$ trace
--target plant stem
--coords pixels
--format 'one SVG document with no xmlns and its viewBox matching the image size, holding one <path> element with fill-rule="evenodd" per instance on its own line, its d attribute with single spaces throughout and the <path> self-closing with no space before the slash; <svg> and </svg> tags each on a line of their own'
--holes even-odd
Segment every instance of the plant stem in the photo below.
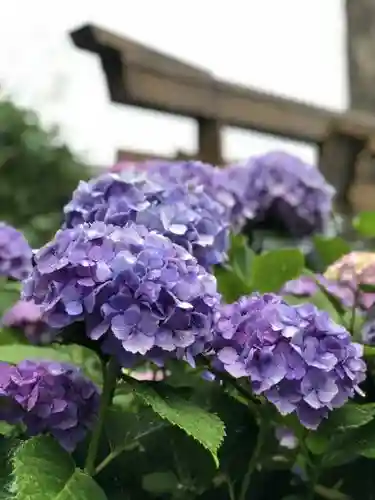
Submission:
<svg viewBox="0 0 375 500">
<path fill-rule="evenodd" d="M 359 293 L 360 292 L 356 291 L 354 298 L 353 304 L 351 312 L 350 324 L 349 331 L 350 332 L 353 337 L 355 333 L 355 331 L 356 313 L 357 309 L 357 305 L 359 297 Z"/>
<path fill-rule="evenodd" d="M 103 390 L 101 396 L 98 416 L 92 435 L 88 450 L 85 466 L 85 471 L 90 475 L 94 475 L 95 471 L 95 463 L 100 442 L 100 439 L 104 423 L 106 412 L 111 403 L 118 375 L 118 366 L 115 360 L 112 357 L 105 366 L 103 362 Z"/>
<path fill-rule="evenodd" d="M 225 483 L 226 481 L 228 491 L 229 499 L 230 500 L 235 500 L 235 495 L 233 485 L 229 477 L 227 475 L 225 478 Z"/>
<path fill-rule="evenodd" d="M 248 468 L 241 485 L 241 489 L 239 497 L 239 500 L 246 500 L 247 492 L 249 488 L 252 476 L 255 470 L 262 451 L 266 435 L 267 427 L 266 423 L 261 417 L 259 420 L 259 428 L 256 445 L 253 453 L 249 462 Z"/>
<path fill-rule="evenodd" d="M 113 460 L 123 452 L 123 448 L 112 451 L 108 454 L 99 464 L 95 469 L 95 471 L 93 475 L 97 475 L 98 474 Z"/>
</svg>

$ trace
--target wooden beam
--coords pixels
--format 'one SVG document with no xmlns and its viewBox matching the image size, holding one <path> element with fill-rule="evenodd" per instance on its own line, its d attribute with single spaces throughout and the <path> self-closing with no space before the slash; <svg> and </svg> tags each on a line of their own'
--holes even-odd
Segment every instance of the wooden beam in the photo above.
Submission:
<svg viewBox="0 0 375 500">
<path fill-rule="evenodd" d="M 70 34 L 76 46 L 99 55 L 106 76 L 111 99 L 115 102 L 139 106 L 197 118 L 213 119 L 227 125 L 236 126 L 310 142 L 320 142 L 326 133 L 328 124 L 332 118 L 338 117 L 337 113 L 303 103 L 275 96 L 219 80 L 207 71 L 181 61 L 92 25 L 87 25 Z"/>
</svg>

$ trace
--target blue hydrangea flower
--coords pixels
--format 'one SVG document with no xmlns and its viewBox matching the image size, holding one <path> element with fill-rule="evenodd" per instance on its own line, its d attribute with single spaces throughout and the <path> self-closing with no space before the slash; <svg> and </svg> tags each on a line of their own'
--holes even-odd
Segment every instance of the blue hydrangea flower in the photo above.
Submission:
<svg viewBox="0 0 375 500">
<path fill-rule="evenodd" d="M 297 237 L 307 236 L 314 232 L 324 230 L 330 217 L 334 189 L 329 185 L 316 167 L 305 163 L 297 157 L 284 152 L 275 151 L 258 157 L 251 158 L 245 165 L 236 165 L 223 170 L 223 181 L 236 200 L 233 210 L 234 214 L 243 223 L 247 218 L 254 225 L 260 224 L 264 227 L 271 228 L 275 227 L 284 229 L 291 235 Z"/>
<path fill-rule="evenodd" d="M 157 175 L 152 176 L 139 170 L 131 170 L 118 173 L 105 174 L 88 182 L 81 182 L 74 193 L 71 201 L 64 209 L 67 227 L 72 227 L 83 222 L 104 221 L 109 224 L 124 226 L 130 221 L 146 226 L 148 229 L 157 230 L 185 248 L 197 258 L 200 264 L 207 268 L 224 261 L 229 244 L 229 222 L 227 209 L 213 198 L 202 185 L 179 184 L 168 181 Z"/>
<path fill-rule="evenodd" d="M 0 363 L 0 419 L 11 423 L 22 422 L 26 427 L 28 434 L 32 436 L 44 433 L 48 433 L 55 437 L 66 450 L 73 451 L 78 443 L 86 436 L 87 432 L 91 429 L 97 415 L 99 400 L 99 393 L 97 388 L 92 382 L 85 378 L 77 368 L 69 365 L 46 361 L 38 361 L 23 361 L 16 366 L 9 365 L 4 363 Z"/>
<path fill-rule="evenodd" d="M 362 394 L 358 386 L 365 378 L 366 365 L 362 359 L 363 349 L 361 345 L 352 342 L 350 334 L 341 326 L 334 323 L 326 312 L 319 311 L 311 304 L 292 306 L 287 304 L 279 297 L 273 294 L 245 296 L 234 304 L 223 306 L 217 321 L 217 335 L 214 346 L 216 354 L 215 365 L 220 369 L 224 369 L 234 377 L 249 377 L 255 394 L 262 394 L 277 407 L 280 413 L 284 415 L 296 412 L 302 424 L 309 428 L 315 429 L 331 410 L 341 406 L 356 393 Z"/>
<path fill-rule="evenodd" d="M 32 250 L 22 233 L 3 222 L 0 222 L 0 276 L 9 278 L 20 281 L 24 279 L 27 276 L 31 269 L 32 263 Z"/>
<path fill-rule="evenodd" d="M 210 274 L 184 249 L 158 233 L 131 223 L 123 228 L 97 222 L 59 231 L 53 240 L 35 255 L 35 266 L 24 287 L 24 297 L 33 300 L 41 306 L 44 321 L 52 328 L 59 330 L 77 321 L 85 321 L 87 334 L 91 339 L 101 341 L 104 351 L 116 355 L 122 364 L 129 365 L 141 355 L 155 361 L 166 354 L 186 359 L 192 363 L 195 355 L 204 351 L 212 338 L 212 329 L 216 307 L 219 302 L 215 278 Z"/>
</svg>

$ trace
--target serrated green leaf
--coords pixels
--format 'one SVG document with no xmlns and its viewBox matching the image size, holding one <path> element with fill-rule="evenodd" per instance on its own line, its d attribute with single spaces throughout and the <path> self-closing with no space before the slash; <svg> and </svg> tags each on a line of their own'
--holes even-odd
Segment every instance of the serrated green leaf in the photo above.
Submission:
<svg viewBox="0 0 375 500">
<path fill-rule="evenodd" d="M 166 386 L 161 383 L 153 384 L 129 381 L 136 396 L 140 398 L 145 404 L 149 406 L 162 418 L 174 425 L 178 427 L 196 440 L 211 453 L 217 466 L 218 466 L 218 459 L 217 454 L 225 436 L 225 428 L 224 424 L 217 415 L 210 413 L 188 400 L 183 399 L 173 388 Z"/>
<path fill-rule="evenodd" d="M 370 238 L 375 237 L 375 211 L 364 211 L 359 214 L 354 218 L 353 223 L 353 227 L 362 235 Z"/>
<path fill-rule="evenodd" d="M 60 447 L 56 441 L 46 436 L 38 436 L 22 443 L 13 454 L 12 461 L 13 468 L 12 491 L 16 500 L 106 500 L 106 495 L 93 479 L 81 470 L 76 467 L 70 455 Z"/>
<path fill-rule="evenodd" d="M 351 250 L 350 245 L 346 241 L 339 237 L 333 237 L 331 238 L 318 235 L 313 238 L 313 240 L 315 249 L 321 260 L 323 265 L 327 267 L 334 262 L 344 255 L 348 254 Z"/>
<path fill-rule="evenodd" d="M 301 275 L 304 267 L 304 256 L 298 249 L 294 249 L 282 248 L 284 249 L 272 250 L 255 257 L 252 268 L 252 285 L 253 289 L 262 293 L 269 292 L 278 292 L 287 281 L 294 279 Z"/>
<path fill-rule="evenodd" d="M 173 493 L 178 487 L 179 483 L 178 479 L 175 474 L 171 470 L 166 472 L 157 472 L 148 474 L 142 477 L 142 488 L 147 491 L 157 496 L 167 494 Z"/>
</svg>

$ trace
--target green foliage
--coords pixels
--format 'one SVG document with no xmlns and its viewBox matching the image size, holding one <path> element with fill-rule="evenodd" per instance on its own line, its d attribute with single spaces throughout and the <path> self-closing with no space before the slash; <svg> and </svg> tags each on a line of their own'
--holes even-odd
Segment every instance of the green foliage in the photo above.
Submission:
<svg viewBox="0 0 375 500">
<path fill-rule="evenodd" d="M 215 273 L 218 283 L 218 287 L 227 303 L 233 302 L 243 295 L 247 295 L 255 291 L 262 292 L 278 292 L 284 284 L 288 281 L 298 277 L 301 273 L 304 267 L 304 255 L 297 249 L 291 249 L 285 248 L 267 251 L 257 256 L 249 247 L 244 237 L 237 236 L 232 238 L 233 245 L 229 254 L 229 262 L 224 266 L 220 266 L 215 269 Z"/>
<path fill-rule="evenodd" d="M 0 317 L 19 299 L 21 287 L 20 283 L 16 282 L 9 281 L 3 278 L 0 278 Z"/>
<path fill-rule="evenodd" d="M 283 248 L 285 249 L 272 250 L 255 257 L 252 270 L 252 286 L 254 290 L 261 292 L 278 292 L 286 282 L 300 276 L 304 267 L 304 258 L 302 253 L 297 249 L 293 249 Z"/>
<path fill-rule="evenodd" d="M 371 238 L 375 237 L 375 211 L 364 211 L 359 214 L 354 218 L 353 222 L 353 226 L 360 235 Z"/>
<path fill-rule="evenodd" d="M 14 452 L 12 459 L 13 468 L 11 490 L 16 500 L 106 500 L 106 495 L 94 480 L 84 472 L 76 467 L 70 455 L 66 452 L 51 438 L 43 436 L 39 436 L 22 443 Z"/>
<path fill-rule="evenodd" d="M 170 494 L 177 490 L 179 483 L 178 479 L 174 473 L 170 471 L 165 472 L 157 472 L 148 474 L 143 477 L 142 481 L 142 485 L 143 489 L 151 493 L 156 496 L 163 496 L 166 494 Z"/>
<path fill-rule="evenodd" d="M 132 384 L 132 388 L 136 396 L 140 398 L 145 404 L 149 406 L 163 419 L 178 427 L 196 440 L 211 453 L 217 466 L 218 466 L 218 459 L 217 454 L 225 435 L 225 428 L 223 423 L 217 415 L 208 412 L 191 401 L 182 398 L 177 391 L 170 388 L 159 383 L 155 384 L 147 384 L 134 381 Z"/>
<path fill-rule="evenodd" d="M 66 146 L 62 145 L 54 134 L 43 130 L 34 114 L 19 108 L 8 101 L 1 101 L 0 106 L 0 219 L 5 220 L 16 227 L 25 229 L 31 243 L 36 246 L 44 243 L 46 239 L 52 235 L 59 226 L 61 221 L 61 210 L 80 180 L 88 178 L 88 169 L 84 164 L 76 159 Z"/>
<path fill-rule="evenodd" d="M 346 241 L 339 237 L 328 238 L 318 235 L 313 238 L 315 249 L 322 262 L 325 267 L 327 267 L 343 256 L 351 251 L 351 247 Z"/>
</svg>

